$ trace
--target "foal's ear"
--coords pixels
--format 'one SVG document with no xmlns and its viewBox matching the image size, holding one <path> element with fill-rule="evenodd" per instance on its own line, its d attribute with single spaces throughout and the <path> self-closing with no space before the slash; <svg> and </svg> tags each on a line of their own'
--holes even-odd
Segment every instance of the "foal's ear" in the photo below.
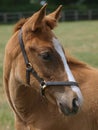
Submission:
<svg viewBox="0 0 98 130">
<path fill-rule="evenodd" d="M 40 27 L 42 21 L 46 14 L 46 10 L 47 4 L 45 4 L 38 12 L 33 15 L 33 22 L 32 27 L 32 31 L 34 31 L 38 28 Z"/>
<path fill-rule="evenodd" d="M 45 17 L 46 24 L 52 29 L 55 27 L 60 17 L 62 8 L 62 5 L 60 5 L 55 11 Z"/>
<path fill-rule="evenodd" d="M 47 4 L 45 4 L 40 10 L 30 17 L 28 21 L 27 21 L 25 25 L 28 26 L 26 27 L 32 30 L 33 31 L 37 31 L 35 30 L 41 27 L 41 25 L 42 21 L 46 14 L 46 10 Z"/>
</svg>

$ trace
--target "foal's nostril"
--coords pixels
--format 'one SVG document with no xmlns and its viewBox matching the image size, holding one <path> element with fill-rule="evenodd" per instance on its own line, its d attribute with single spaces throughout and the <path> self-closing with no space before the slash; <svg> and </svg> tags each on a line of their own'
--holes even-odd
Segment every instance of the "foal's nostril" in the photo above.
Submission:
<svg viewBox="0 0 98 130">
<path fill-rule="evenodd" d="M 79 102 L 77 98 L 74 98 L 72 104 L 73 108 L 73 112 L 77 112 L 79 108 Z"/>
<path fill-rule="evenodd" d="M 75 114 L 78 112 L 79 106 L 79 102 L 77 98 L 75 98 L 72 100 L 72 104 L 70 105 L 69 103 L 65 102 L 60 102 L 59 105 L 61 111 L 64 115 L 68 115 Z"/>
</svg>

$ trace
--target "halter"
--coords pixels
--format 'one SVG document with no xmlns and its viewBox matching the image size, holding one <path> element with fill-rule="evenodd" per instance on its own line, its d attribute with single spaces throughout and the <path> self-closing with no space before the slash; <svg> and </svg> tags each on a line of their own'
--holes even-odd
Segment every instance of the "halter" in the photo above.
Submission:
<svg viewBox="0 0 98 130">
<path fill-rule="evenodd" d="M 45 90 L 47 87 L 56 86 L 77 86 L 78 88 L 78 83 L 77 82 L 69 81 L 64 82 L 66 81 L 46 81 L 38 75 L 36 71 L 34 69 L 32 65 L 29 60 L 27 55 L 26 52 L 24 45 L 24 43 L 22 37 L 22 28 L 19 32 L 19 42 L 20 46 L 24 59 L 26 66 L 26 82 L 29 86 L 30 84 L 30 74 L 32 74 L 39 83 L 40 85 L 41 95 L 44 96 L 45 96 Z"/>
</svg>

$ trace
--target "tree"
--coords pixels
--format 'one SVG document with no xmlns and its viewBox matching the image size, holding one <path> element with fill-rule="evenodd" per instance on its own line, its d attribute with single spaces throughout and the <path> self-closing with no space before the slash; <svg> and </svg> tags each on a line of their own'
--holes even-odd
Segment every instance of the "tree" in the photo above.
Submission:
<svg viewBox="0 0 98 130">
<path fill-rule="evenodd" d="M 85 4 L 92 5 L 93 4 L 94 5 L 98 4 L 98 0 L 85 0 Z"/>
<path fill-rule="evenodd" d="M 12 6 L 11 5 L 13 6 L 18 5 L 22 5 L 29 4 L 31 2 L 28 0 L 0 0 L 0 5 L 3 6 L 1 5 L 6 6 L 10 6 L 8 5 Z"/>
<path fill-rule="evenodd" d="M 54 4 L 59 5 L 59 4 L 66 5 L 74 4 L 79 0 L 73 0 L 75 1 L 71 0 L 48 0 L 49 5 L 50 4 L 52 4 L 56 5 Z"/>
</svg>

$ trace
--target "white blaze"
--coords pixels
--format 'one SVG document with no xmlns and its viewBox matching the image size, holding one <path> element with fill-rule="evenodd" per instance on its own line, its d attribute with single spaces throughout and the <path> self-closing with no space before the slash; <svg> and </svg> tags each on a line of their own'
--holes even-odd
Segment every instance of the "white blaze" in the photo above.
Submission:
<svg viewBox="0 0 98 130">
<path fill-rule="evenodd" d="M 59 39 L 53 38 L 53 40 L 54 48 L 55 48 L 57 52 L 60 56 L 63 62 L 66 73 L 67 73 L 68 79 L 70 81 L 76 82 L 74 77 L 73 76 L 73 75 L 67 63 L 67 61 L 64 53 L 60 43 L 58 40 Z M 80 104 L 82 104 L 83 100 L 83 99 L 80 89 L 76 86 L 71 86 L 72 90 L 77 93 L 79 100 Z"/>
</svg>

